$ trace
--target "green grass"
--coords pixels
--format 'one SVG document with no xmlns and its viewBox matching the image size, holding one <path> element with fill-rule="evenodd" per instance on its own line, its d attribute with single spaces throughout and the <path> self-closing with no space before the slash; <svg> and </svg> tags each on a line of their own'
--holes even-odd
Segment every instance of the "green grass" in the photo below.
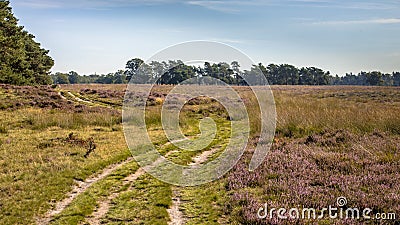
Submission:
<svg viewBox="0 0 400 225">
<path fill-rule="evenodd" d="M 112 202 L 112 206 L 109 212 L 103 220 L 108 224 L 132 223 L 135 224 L 139 221 L 145 224 L 165 224 L 169 220 L 167 210 L 171 205 L 171 189 L 170 185 L 160 182 L 148 175 L 140 177 L 133 185 L 133 189 L 125 190 L 129 187 L 117 187 L 122 184 L 120 179 L 116 179 L 112 176 L 95 184 L 84 193 L 76 198 L 74 202 L 62 213 L 55 218 L 52 224 L 75 224 L 82 221 L 92 213 L 99 201 L 107 195 L 110 195 L 110 188 L 119 193 L 119 196 Z M 168 146 L 166 137 L 160 134 L 161 128 L 158 122 L 148 124 L 151 129 L 149 133 L 155 145 L 160 146 L 159 150 L 163 155 L 178 148 L 170 143 Z M 219 144 L 223 150 L 230 132 L 229 125 L 229 121 L 216 116 L 211 115 L 218 124 L 218 129 L 217 136 L 209 147 Z M 192 118 L 184 121 L 185 125 L 183 130 L 186 135 L 194 135 L 198 134 L 198 120 L 200 117 L 195 114 L 191 114 L 182 118 Z M 191 162 L 193 157 L 200 153 L 192 151 L 180 151 L 168 158 L 174 162 L 186 165 Z M 201 213 L 205 210 L 211 211 L 205 207 L 196 211 L 196 213 Z M 212 186 L 207 189 L 211 190 Z"/>
<path fill-rule="evenodd" d="M 187 219 L 186 224 L 205 224 L 203 223 L 212 224 L 232 224 L 228 217 L 226 217 L 225 207 L 228 200 L 228 196 L 224 184 L 224 180 L 220 180 L 197 187 L 179 188 L 178 189 L 181 195 L 181 202 L 182 200 L 181 208 L 184 215 Z"/>
<path fill-rule="evenodd" d="M 51 109 L 28 106 L 14 108 L 12 101 L 25 99 L 10 90 L 0 90 L 0 224 L 34 224 L 35 218 L 46 213 L 54 203 L 62 200 L 71 189 L 75 180 L 84 180 L 111 164 L 125 160 L 130 156 L 122 131 L 121 116 L 117 111 L 105 107 L 109 103 L 117 105 L 123 102 L 113 98 L 103 99 L 96 95 L 79 95 L 79 97 L 96 102 L 93 107 L 76 111 L 66 108 Z M 276 142 L 281 145 L 287 142 L 302 140 L 311 135 L 319 135 L 330 130 L 344 130 L 358 136 L 376 133 L 390 139 L 400 135 L 400 104 L 398 88 L 340 87 L 279 87 L 273 87 L 278 114 Z M 102 222 L 109 224 L 167 224 L 169 220 L 167 210 L 172 204 L 171 200 L 173 187 L 157 180 L 149 175 L 144 175 L 131 185 L 122 185 L 122 179 L 135 171 L 139 167 L 133 163 L 122 167 L 106 178 L 96 183 L 81 195 L 77 197 L 69 207 L 54 219 L 53 224 L 77 224 L 83 222 L 93 211 L 99 203 L 112 193 L 120 193 L 113 201 L 110 210 Z M 225 189 L 226 179 L 222 179 L 209 184 L 190 188 L 177 188 L 181 196 L 182 203 L 180 207 L 189 224 L 238 224 L 237 211 L 229 211 L 229 192 Z M 214 159 L 225 149 L 231 135 L 230 122 L 223 107 L 211 101 L 205 101 L 205 105 L 187 104 L 181 114 L 181 128 L 186 137 L 195 138 L 200 134 L 199 120 L 210 116 L 217 124 L 217 135 L 211 144 L 203 151 L 218 147 L 219 151 L 209 158 Z M 174 144 L 167 144 L 167 139 L 161 127 L 160 105 L 150 106 L 145 117 L 152 142 L 163 155 L 173 151 L 177 151 L 168 158 L 178 164 L 186 165 L 202 152 L 180 151 Z M 258 136 L 260 128 L 259 109 L 254 97 L 246 87 L 238 87 L 238 92 L 245 98 L 250 117 L 252 139 Z M 94 138 L 97 148 L 86 160 L 83 156 L 87 150 L 83 147 L 53 140 L 64 139 L 72 132 L 83 139 Z M 385 153 L 374 155 L 382 163 L 395 163 L 399 161 L 398 146 L 394 144 L 386 147 Z M 123 91 L 125 86 L 109 85 L 90 86 L 90 89 Z M 278 201 L 277 197 L 282 191 L 279 186 L 270 186 L 266 197 Z M 63 92 L 70 91 L 77 95 L 86 85 L 62 87 Z M 359 169 L 358 163 L 344 160 L 350 171 Z M 276 174 L 267 174 L 265 180 L 277 180 L 280 176 Z M 347 152 L 352 146 L 343 144 L 337 151 Z M 379 146 L 370 145 L 368 151 L 380 153 Z M 155 87 L 159 93 L 167 92 L 171 87 Z M 248 192 L 255 191 L 257 195 L 263 195 L 263 190 L 253 190 L 249 187 Z M 315 145 L 322 149 L 332 149 L 321 143 Z M 332 162 L 337 159 L 329 159 L 327 163 Z M 76 101 L 71 107 L 77 107 Z"/>
<path fill-rule="evenodd" d="M 111 174 L 107 177 L 100 181 L 95 183 L 83 193 L 76 198 L 63 212 L 58 215 L 52 220 L 51 224 L 76 224 L 84 221 L 86 217 L 92 214 L 94 210 L 98 205 L 99 201 L 103 200 L 112 193 L 118 193 L 124 191 L 128 188 L 128 185 L 123 185 L 123 179 L 133 173 L 135 173 L 138 168 L 138 166 L 134 161 L 118 168 Z"/>
<path fill-rule="evenodd" d="M 171 198 L 172 194 L 170 185 L 157 180 L 149 175 L 143 175 L 135 182 L 131 188 L 121 194 L 113 201 L 113 205 L 103 221 L 105 224 L 146 224 L 150 225 L 157 224 L 167 224 L 169 217 L 167 210 L 172 204 Z"/>
<path fill-rule="evenodd" d="M 231 134 L 230 121 L 227 120 L 225 110 L 224 108 L 219 108 L 210 113 L 210 109 L 215 109 L 215 103 L 211 103 L 200 106 L 196 105 L 186 105 L 182 110 L 180 118 L 180 126 L 183 134 L 187 137 L 195 140 L 197 136 L 201 134 L 199 127 L 199 121 L 206 117 L 202 114 L 198 114 L 199 111 L 206 112 L 208 117 L 213 119 L 217 126 L 216 136 L 209 145 L 209 146 L 201 151 L 195 151 L 181 150 L 173 144 L 166 144 L 168 140 L 162 128 L 160 115 L 161 111 L 160 106 L 149 107 L 149 109 L 146 113 L 146 124 L 148 128 L 149 134 L 153 144 L 158 147 L 158 151 L 165 156 L 168 152 L 177 151 L 169 156 L 168 159 L 177 164 L 186 165 L 192 162 L 193 157 L 200 154 L 205 151 L 208 151 L 217 146 L 220 154 L 223 151 L 228 143 Z M 219 154 L 215 154 L 212 158 L 218 157 Z"/>
<path fill-rule="evenodd" d="M 111 164 L 124 160 L 129 157 L 130 153 L 124 143 L 124 138 L 121 131 L 113 132 L 111 128 L 104 131 L 97 131 L 96 126 L 90 126 L 83 124 L 75 129 L 68 129 L 57 126 L 48 126 L 47 122 L 56 117 L 50 112 L 37 109 L 24 109 L 11 112 L 2 112 L 2 121 L 9 127 L 6 133 L 0 135 L 0 181 L 0 196 L 2 207 L 0 207 L 0 224 L 32 224 L 37 216 L 45 213 L 50 207 L 50 202 L 58 201 L 64 198 L 64 194 L 71 190 L 74 179 L 82 180 Z M 86 159 L 82 157 L 87 150 L 83 147 L 60 143 L 52 140 L 67 138 L 71 131 L 83 139 L 93 137 L 97 145 L 95 152 Z M 39 130 L 36 126 L 25 124 L 25 118 L 42 117 L 38 121 L 43 121 L 47 125 L 41 125 Z M 50 117 L 47 121 L 46 116 Z"/>
</svg>

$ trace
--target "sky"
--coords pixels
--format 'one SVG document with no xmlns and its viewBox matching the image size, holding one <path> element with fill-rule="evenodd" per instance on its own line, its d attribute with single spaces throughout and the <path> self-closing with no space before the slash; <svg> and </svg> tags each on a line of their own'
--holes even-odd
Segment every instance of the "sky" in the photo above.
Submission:
<svg viewBox="0 0 400 225">
<path fill-rule="evenodd" d="M 55 62 L 52 72 L 64 72 L 75 71 L 81 74 L 106 74 L 124 68 L 127 60 L 138 57 L 146 60 L 161 50 L 172 45 L 195 40 L 217 41 L 233 46 L 246 54 L 256 63 L 261 62 L 266 65 L 273 63 L 281 64 L 286 63 L 301 67 L 315 66 L 335 74 L 342 75 L 346 73 L 377 70 L 387 73 L 400 70 L 400 0 L 363 1 L 359 0 L 205 0 L 73 0 L 66 1 L 55 0 L 10 0 L 15 15 L 26 30 L 35 35 L 44 48 L 48 49 Z"/>
</svg>

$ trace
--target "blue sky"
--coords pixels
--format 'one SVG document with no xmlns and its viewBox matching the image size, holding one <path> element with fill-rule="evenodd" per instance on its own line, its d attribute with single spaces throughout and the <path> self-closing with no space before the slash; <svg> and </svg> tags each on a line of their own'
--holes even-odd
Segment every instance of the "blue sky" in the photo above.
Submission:
<svg viewBox="0 0 400 225">
<path fill-rule="evenodd" d="M 400 71 L 400 0 L 365 1 L 325 0 L 192 0 L 187 1 L 177 0 L 74 0 L 67 1 L 52 0 L 10 0 L 15 14 L 26 29 L 35 35 L 37 40 L 49 51 L 56 63 L 53 71 L 67 72 L 73 70 L 81 74 L 104 73 L 114 72 L 119 69 L 123 69 L 129 59 L 139 57 L 145 60 L 166 47 L 186 41 L 197 40 L 211 40 L 226 43 L 246 53 L 256 62 L 271 63 L 287 63 L 299 66 L 316 66 L 335 74 L 342 75 L 347 72 L 354 72 L 378 70 L 385 72 Z"/>
</svg>

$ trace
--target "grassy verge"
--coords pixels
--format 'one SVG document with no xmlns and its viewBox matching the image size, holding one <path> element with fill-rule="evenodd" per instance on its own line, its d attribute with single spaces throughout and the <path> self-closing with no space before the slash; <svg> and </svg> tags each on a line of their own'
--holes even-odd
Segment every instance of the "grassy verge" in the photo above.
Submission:
<svg viewBox="0 0 400 225">
<path fill-rule="evenodd" d="M 8 131 L 0 133 L 0 204 L 1 224 L 33 224 L 36 217 L 45 213 L 50 208 L 52 203 L 59 201 L 64 198 L 65 193 L 69 192 L 75 180 L 83 180 L 111 164 L 125 160 L 131 155 L 124 143 L 124 137 L 122 131 L 115 131 L 120 125 L 112 122 L 111 114 L 99 116 L 97 120 L 95 115 L 91 116 L 86 114 L 61 112 L 54 110 L 27 108 L 13 111 L 2 111 L 1 116 L 2 122 Z M 83 141 L 92 137 L 98 148 L 87 158 L 83 158 L 88 148 L 83 144 L 70 143 L 65 141 L 72 132 Z"/>
</svg>

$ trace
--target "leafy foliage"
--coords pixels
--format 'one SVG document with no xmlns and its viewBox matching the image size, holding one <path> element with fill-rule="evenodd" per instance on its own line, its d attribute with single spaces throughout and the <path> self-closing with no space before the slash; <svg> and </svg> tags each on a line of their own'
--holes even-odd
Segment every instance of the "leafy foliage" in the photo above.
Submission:
<svg viewBox="0 0 400 225">
<path fill-rule="evenodd" d="M 154 61 L 147 64 L 138 57 L 127 62 L 125 70 L 120 70 L 116 72 L 105 75 L 88 75 L 80 76 L 75 72 L 72 71 L 67 74 L 62 73 L 58 73 L 51 75 L 54 83 L 61 84 L 91 83 L 108 84 L 125 84 L 129 82 L 136 84 L 150 84 L 155 83 L 159 85 L 176 85 L 186 80 L 193 78 L 191 83 L 202 84 L 213 84 L 212 77 L 231 85 L 244 86 L 248 85 L 243 79 L 252 80 L 252 82 L 261 85 L 265 85 L 264 79 L 259 79 L 265 76 L 271 85 L 350 85 L 373 86 L 400 86 L 400 73 L 384 74 L 378 71 L 368 72 L 361 72 L 357 75 L 351 74 L 347 74 L 343 77 L 333 76 L 327 71 L 314 67 L 308 67 L 298 68 L 292 65 L 286 64 L 270 64 L 266 67 L 261 63 L 254 65 L 248 70 L 241 70 L 240 64 L 235 61 L 229 64 L 225 62 L 213 63 L 206 62 L 201 66 L 190 66 L 179 60 L 172 60 L 160 62 Z"/>
<path fill-rule="evenodd" d="M 18 25 L 18 19 L 13 15 L 11 7 L 9 6 L 10 2 L 8 1 L 0 1 L 0 83 L 19 85 L 52 84 L 52 80 L 49 76 L 49 71 L 55 63 L 50 56 L 48 56 L 49 51 L 41 48 L 39 43 L 34 40 L 35 36 L 22 29 L 25 27 Z"/>
</svg>

